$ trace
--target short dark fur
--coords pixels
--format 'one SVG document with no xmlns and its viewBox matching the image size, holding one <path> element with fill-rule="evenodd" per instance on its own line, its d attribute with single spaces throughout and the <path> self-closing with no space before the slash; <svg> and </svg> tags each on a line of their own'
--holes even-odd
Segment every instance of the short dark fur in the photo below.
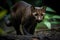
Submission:
<svg viewBox="0 0 60 40">
<path fill-rule="evenodd" d="M 12 16 L 12 24 L 14 27 L 18 35 L 20 34 L 20 35 L 24 33 L 24 35 L 33 34 L 36 26 L 36 27 L 37 23 L 36 19 L 34 17 L 32 14 L 34 12 L 34 7 L 31 5 L 23 1 L 21 1 L 15 4 L 15 5 L 12 7 L 12 10 L 11 10 L 11 16 Z M 20 28 L 20 25 L 22 25 L 22 28 Z M 21 32 L 21 29 L 22 29 L 22 32 Z M 22 32 L 24 32 L 22 33 Z"/>
</svg>

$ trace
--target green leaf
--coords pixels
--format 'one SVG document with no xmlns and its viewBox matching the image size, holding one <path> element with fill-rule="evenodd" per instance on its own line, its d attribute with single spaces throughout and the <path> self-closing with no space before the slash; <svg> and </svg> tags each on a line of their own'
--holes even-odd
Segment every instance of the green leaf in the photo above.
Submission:
<svg viewBox="0 0 60 40">
<path fill-rule="evenodd" d="M 0 35 L 6 35 L 7 34 L 1 27 L 0 30 Z"/>
<path fill-rule="evenodd" d="M 50 19 L 49 15 L 45 15 L 44 19 Z"/>
<path fill-rule="evenodd" d="M 8 10 L 4 10 L 0 12 L 0 20 L 6 15 L 7 11 Z"/>
<path fill-rule="evenodd" d="M 51 17 L 53 18 L 57 18 L 60 19 L 60 16 L 54 15 L 56 16 Z"/>
<path fill-rule="evenodd" d="M 47 21 L 44 21 L 44 24 L 49 28 L 47 29 L 51 29 L 51 23 Z"/>
<path fill-rule="evenodd" d="M 55 10 L 51 9 L 53 8 L 48 7 L 47 6 L 46 11 L 55 12 Z"/>
</svg>

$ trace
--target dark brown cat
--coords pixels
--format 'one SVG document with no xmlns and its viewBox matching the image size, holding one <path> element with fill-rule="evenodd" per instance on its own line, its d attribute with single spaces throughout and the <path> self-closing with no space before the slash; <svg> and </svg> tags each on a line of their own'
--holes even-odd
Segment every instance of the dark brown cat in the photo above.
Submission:
<svg viewBox="0 0 60 40">
<path fill-rule="evenodd" d="M 12 24 L 14 27 L 16 31 L 16 33 L 21 35 L 22 34 L 26 35 L 31 34 L 33 34 L 36 26 L 38 22 L 41 22 L 43 20 L 45 12 L 46 9 L 43 7 L 35 7 L 23 1 L 19 1 L 21 2 L 17 2 L 12 8 L 11 12 L 12 20 Z"/>
</svg>

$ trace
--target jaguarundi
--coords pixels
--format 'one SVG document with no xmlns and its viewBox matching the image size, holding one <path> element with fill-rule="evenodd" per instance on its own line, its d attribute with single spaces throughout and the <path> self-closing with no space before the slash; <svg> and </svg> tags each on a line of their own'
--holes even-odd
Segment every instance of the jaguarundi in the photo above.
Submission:
<svg viewBox="0 0 60 40">
<path fill-rule="evenodd" d="M 18 2 L 14 5 L 13 6 L 11 9 L 11 13 L 12 21 L 11 21 L 14 28 L 15 28 L 17 36 L 18 35 L 27 35 L 32 34 L 33 36 L 35 29 L 35 28 L 38 22 L 41 22 L 44 18 L 45 13 L 46 9 L 47 8 L 43 6 L 41 7 L 36 7 L 32 5 L 27 3 L 28 2 L 20 1 Z"/>
</svg>

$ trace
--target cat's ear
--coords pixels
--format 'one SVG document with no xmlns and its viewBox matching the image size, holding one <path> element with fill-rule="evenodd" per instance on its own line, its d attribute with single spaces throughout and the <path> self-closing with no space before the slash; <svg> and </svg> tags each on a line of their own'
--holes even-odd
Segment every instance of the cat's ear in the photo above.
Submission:
<svg viewBox="0 0 60 40">
<path fill-rule="evenodd" d="M 31 7 L 31 11 L 34 12 L 35 12 L 35 8 L 33 4 Z"/>
<path fill-rule="evenodd" d="M 46 6 L 43 6 L 42 9 L 45 13 L 46 11 Z"/>
<path fill-rule="evenodd" d="M 46 6 L 42 6 L 41 8 L 44 13 L 46 12 Z"/>
</svg>

